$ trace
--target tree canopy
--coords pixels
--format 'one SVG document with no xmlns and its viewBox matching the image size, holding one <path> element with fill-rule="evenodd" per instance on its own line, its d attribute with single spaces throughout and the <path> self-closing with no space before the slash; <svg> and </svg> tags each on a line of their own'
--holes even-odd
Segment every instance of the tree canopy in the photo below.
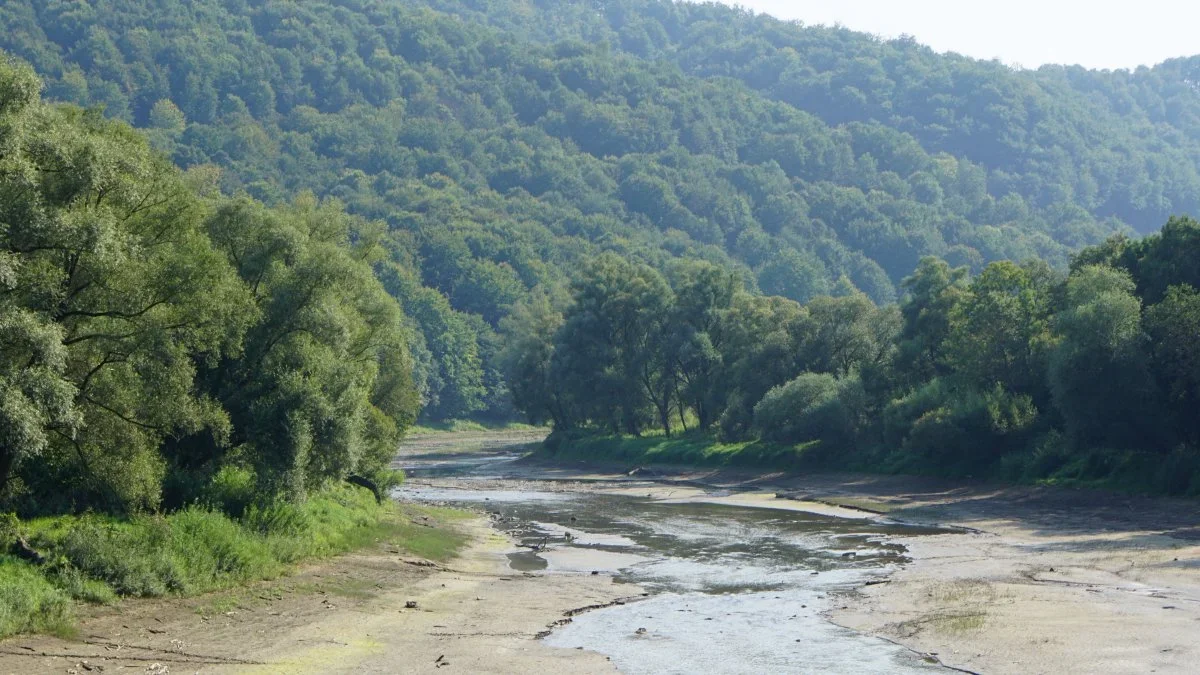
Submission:
<svg viewBox="0 0 1200 675">
<path fill-rule="evenodd" d="M 374 274 L 373 264 L 386 257 L 377 236 L 384 226 L 347 215 L 338 202 L 302 195 L 292 205 L 271 209 L 249 199 L 226 200 L 213 190 L 213 171 L 177 171 L 129 126 L 79 108 L 40 102 L 37 78 L 27 66 L 0 58 L 0 336 L 0 499 L 25 511 L 96 508 L 138 510 L 195 497 L 195 486 L 231 463 L 252 468 L 266 494 L 302 496 L 307 488 L 357 472 L 370 474 L 387 466 L 402 430 L 414 420 L 418 406 L 402 311 Z"/>
<path fill-rule="evenodd" d="M 730 438 L 811 444 L 863 466 L 1096 477 L 1168 456 L 1171 475 L 1194 476 L 1200 379 L 1195 348 L 1200 228 L 1177 213 L 1200 212 L 1200 60 L 1180 59 L 1130 72 L 1058 67 L 1022 70 L 844 30 L 785 22 L 722 5 L 658 0 L 431 0 L 51 0 L 13 0 L 0 7 L 0 104 L 0 487 L 6 500 L 55 508 L 151 508 L 192 498 L 190 489 L 231 464 L 251 470 L 266 493 L 299 496 L 327 479 L 382 469 L 402 430 L 416 419 L 527 417 L 563 428 L 635 433 L 703 428 Z"/>
<path fill-rule="evenodd" d="M 1038 258 L 1064 270 L 1072 252 L 1118 233 L 1150 232 L 1175 213 L 1200 210 L 1200 96 L 1190 84 L 1196 67 L 1190 59 L 1125 73 L 1054 67 L 1026 71 L 930 50 L 908 39 L 886 41 L 839 28 L 809 27 L 719 5 L 652 0 L 534 2 L 445 0 L 417 4 L 399 0 L 155 0 L 14 1 L 0 7 L 0 47 L 34 65 L 50 99 L 103 108 L 105 116 L 145 128 L 153 146 L 182 167 L 221 166 L 219 187 L 278 207 L 306 191 L 342 202 L 350 213 L 386 223 L 387 289 L 405 307 L 425 417 L 512 415 L 501 372 L 499 323 L 537 288 L 566 287 L 586 258 L 612 251 L 666 274 L 674 259 L 704 260 L 734 271 L 748 289 L 803 302 L 853 286 L 879 304 L 897 300 L 902 281 L 926 255 L 978 274 L 990 261 Z"/>
</svg>

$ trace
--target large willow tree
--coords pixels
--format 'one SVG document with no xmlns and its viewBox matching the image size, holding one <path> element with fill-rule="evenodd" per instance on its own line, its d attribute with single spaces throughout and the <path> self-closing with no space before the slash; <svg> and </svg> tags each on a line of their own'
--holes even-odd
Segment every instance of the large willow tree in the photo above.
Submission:
<svg viewBox="0 0 1200 675">
<path fill-rule="evenodd" d="M 24 511 L 94 507 L 131 509 L 158 508 L 171 475 L 201 480 L 232 460 L 257 470 L 261 484 L 299 496 L 308 485 L 385 465 L 401 430 L 414 418 L 416 402 L 400 309 L 371 273 L 379 257 L 379 227 L 346 216 L 336 204 L 302 200 L 277 212 L 248 201 L 228 203 L 206 187 L 215 172 L 201 168 L 184 175 L 150 148 L 142 135 L 93 111 L 41 103 L 38 79 L 24 65 L 0 59 L 0 498 Z"/>
</svg>

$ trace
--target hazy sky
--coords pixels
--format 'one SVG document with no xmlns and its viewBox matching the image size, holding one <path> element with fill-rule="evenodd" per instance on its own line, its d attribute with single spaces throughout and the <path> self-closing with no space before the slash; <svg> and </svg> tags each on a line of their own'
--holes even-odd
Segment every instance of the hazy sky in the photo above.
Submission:
<svg viewBox="0 0 1200 675">
<path fill-rule="evenodd" d="M 1075 0 L 721 0 L 786 19 L 797 19 L 807 24 L 841 24 L 848 28 L 892 38 L 907 33 L 938 51 L 953 51 L 980 59 L 998 58 L 1008 64 L 1034 68 L 1046 63 L 1079 64 L 1094 68 L 1134 68 L 1140 65 L 1153 65 L 1169 58 L 1200 53 L 1200 3 L 1195 0 L 1096 0 L 1089 2 Z"/>
</svg>

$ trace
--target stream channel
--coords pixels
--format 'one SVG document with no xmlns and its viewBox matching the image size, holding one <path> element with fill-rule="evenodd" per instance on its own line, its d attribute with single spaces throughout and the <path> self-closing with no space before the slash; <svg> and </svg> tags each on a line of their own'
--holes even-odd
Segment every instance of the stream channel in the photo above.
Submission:
<svg viewBox="0 0 1200 675">
<path fill-rule="evenodd" d="M 487 510 L 496 525 L 518 540 L 522 547 L 509 555 L 510 567 L 521 572 L 613 574 L 615 583 L 637 583 L 649 597 L 581 614 L 544 638 L 551 646 L 581 648 L 605 654 L 623 673 L 894 673 L 944 670 L 936 662 L 888 641 L 836 626 L 822 614 L 844 604 L 848 594 L 906 561 L 904 547 L 889 540 L 896 535 L 913 536 L 944 531 L 874 520 L 821 515 L 794 509 L 712 503 L 728 493 L 715 490 L 674 500 L 651 481 L 587 482 L 536 479 L 536 473 L 511 471 L 519 453 L 497 449 L 484 452 L 403 456 L 399 462 L 411 479 L 395 495 L 402 500 L 455 505 Z"/>
</svg>

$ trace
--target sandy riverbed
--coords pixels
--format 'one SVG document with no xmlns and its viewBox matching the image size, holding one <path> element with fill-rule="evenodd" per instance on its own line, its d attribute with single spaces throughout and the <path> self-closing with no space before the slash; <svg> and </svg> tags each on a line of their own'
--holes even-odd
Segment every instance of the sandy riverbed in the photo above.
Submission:
<svg viewBox="0 0 1200 675">
<path fill-rule="evenodd" d="M 597 467 L 524 464 L 512 470 L 527 489 L 625 491 L 664 500 L 712 500 L 747 506 L 812 510 L 829 515 L 960 526 L 965 533 L 913 537 L 902 541 L 913 561 L 893 571 L 888 582 L 861 587 L 827 615 L 832 622 L 936 656 L 945 665 L 982 673 L 1072 673 L 1195 672 L 1200 648 L 1200 502 L 1043 488 L 1000 488 L 912 478 L 826 474 L 807 476 L 661 469 L 634 477 L 659 481 L 651 486 Z M 585 651 L 554 649 L 535 637 L 572 609 L 609 602 L 641 591 L 602 575 L 515 572 L 504 556 L 513 546 L 480 518 L 467 524 L 474 542 L 457 561 L 429 568 L 382 549 L 360 553 L 312 567 L 287 579 L 197 599 L 125 602 L 84 619 L 76 638 L 24 637 L 0 642 L 0 672 L 88 672 L 84 664 L 111 672 L 425 672 L 447 668 L 470 672 L 613 672 L 605 657 Z"/>
<path fill-rule="evenodd" d="M 1200 648 L 1200 501 L 1141 497 L 1069 489 L 970 485 L 910 477 L 819 474 L 808 476 L 765 475 L 742 471 L 692 471 L 657 467 L 636 476 L 660 481 L 654 488 L 619 488 L 672 500 L 705 499 L 701 485 L 733 492 L 715 499 L 747 506 L 785 506 L 847 517 L 883 518 L 912 523 L 962 527 L 962 534 L 929 535 L 897 540 L 906 546 L 913 561 L 893 572 L 888 582 L 861 588 L 828 615 L 832 622 L 934 655 L 947 666 L 983 673 L 1196 673 Z M 518 470 L 523 476 L 566 480 L 609 481 L 627 478 L 594 466 L 533 464 Z"/>
<path fill-rule="evenodd" d="M 536 636 L 571 610 L 609 602 L 641 591 L 634 586 L 613 584 L 609 576 L 584 574 L 523 574 L 509 569 L 505 554 L 513 544 L 493 531 L 484 518 L 464 524 L 474 540 L 461 557 L 444 566 L 426 567 L 424 563 L 379 550 L 348 555 L 280 581 L 196 599 L 128 602 L 100 611 L 81 622 L 79 636 L 68 640 L 45 636 L 20 637 L 0 642 L 0 673 L 75 672 L 368 673 L 451 672 L 490 673 L 547 672 L 600 673 L 615 672 L 606 658 L 594 653 L 549 647 Z M 417 609 L 404 608 L 409 600 L 417 602 Z"/>
</svg>

